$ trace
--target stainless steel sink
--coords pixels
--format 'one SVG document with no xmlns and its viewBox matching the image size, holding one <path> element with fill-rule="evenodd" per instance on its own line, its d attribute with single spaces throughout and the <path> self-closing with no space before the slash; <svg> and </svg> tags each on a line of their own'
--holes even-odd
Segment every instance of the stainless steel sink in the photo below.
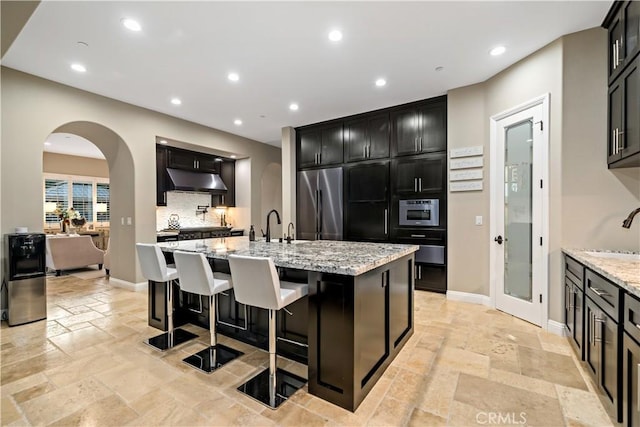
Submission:
<svg viewBox="0 0 640 427">
<path fill-rule="evenodd" d="M 601 258 L 613 259 L 633 261 L 640 261 L 640 254 L 634 253 L 623 253 L 605 252 L 589 251 L 584 252 L 590 256 Z"/>
</svg>

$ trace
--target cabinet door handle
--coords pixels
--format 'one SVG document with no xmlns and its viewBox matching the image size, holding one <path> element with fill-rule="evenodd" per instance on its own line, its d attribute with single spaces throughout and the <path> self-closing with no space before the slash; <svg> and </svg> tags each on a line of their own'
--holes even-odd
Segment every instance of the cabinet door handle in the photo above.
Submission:
<svg viewBox="0 0 640 427">
<path fill-rule="evenodd" d="M 410 237 L 415 238 L 424 238 L 427 236 L 423 234 L 411 234 Z"/>
<path fill-rule="evenodd" d="M 366 157 L 369 158 L 370 158 L 370 144 L 366 146 L 366 153 L 367 151 Z"/>
<path fill-rule="evenodd" d="M 387 235 L 388 233 L 388 210 L 386 207 L 384 210 L 384 234 Z"/>
<path fill-rule="evenodd" d="M 417 152 L 418 150 L 418 137 L 415 137 L 414 140 L 414 151 Z"/>
<path fill-rule="evenodd" d="M 322 160 L 321 162 L 321 152 L 319 152 L 318 155 L 318 164 L 321 164 Z"/>
<path fill-rule="evenodd" d="M 616 43 L 612 43 L 612 69 L 615 70 L 616 68 Z"/>
<path fill-rule="evenodd" d="M 163 201 L 166 205 L 166 192 L 164 192 L 163 195 Z"/>
<path fill-rule="evenodd" d="M 594 342 L 602 342 L 602 330 L 603 326 L 602 325 L 606 323 L 606 318 L 602 318 L 594 316 Z M 597 332 L 595 328 L 596 324 L 600 324 L 601 326 L 599 327 L 600 331 L 600 335 L 599 336 L 595 333 Z"/>
<path fill-rule="evenodd" d="M 414 178 L 414 192 L 415 192 L 419 191 L 417 189 L 418 184 L 417 183 L 417 178 Z"/>
<path fill-rule="evenodd" d="M 618 63 L 617 55 L 618 47 L 618 40 L 616 40 L 613 44 L 613 65 L 614 71 L 617 67 Z"/>
<path fill-rule="evenodd" d="M 366 149 L 367 147 L 365 146 L 367 145 L 363 146 L 363 157 L 366 158 L 367 156 Z"/>
<path fill-rule="evenodd" d="M 419 151 L 422 151 L 423 149 L 422 145 L 423 141 L 423 139 L 421 135 L 419 138 Z"/>
<path fill-rule="evenodd" d="M 418 186 L 419 192 L 422 192 L 422 178 L 418 178 Z"/>
<path fill-rule="evenodd" d="M 423 266 L 419 265 L 418 266 L 419 279 L 422 279 L 422 267 Z"/>
<path fill-rule="evenodd" d="M 593 321 L 594 315 L 593 313 L 589 313 L 589 326 L 588 324 L 589 330 L 589 342 L 590 344 L 594 344 L 594 323 Z"/>
<path fill-rule="evenodd" d="M 598 288 L 592 287 L 591 286 L 592 291 L 597 295 L 602 297 L 611 296 L 609 293 Z"/>
<path fill-rule="evenodd" d="M 626 132 L 618 130 L 618 136 L 617 143 L 618 147 L 617 148 L 618 152 L 620 152 L 623 150 L 624 146 L 624 133 Z"/>
<path fill-rule="evenodd" d="M 225 203 L 225 197 L 226 196 L 222 195 L 221 196 L 222 205 L 226 204 Z"/>
</svg>

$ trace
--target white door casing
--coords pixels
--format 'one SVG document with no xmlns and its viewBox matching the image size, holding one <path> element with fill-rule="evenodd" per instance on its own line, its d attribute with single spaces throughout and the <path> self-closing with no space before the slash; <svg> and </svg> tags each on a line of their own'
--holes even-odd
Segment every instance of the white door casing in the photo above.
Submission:
<svg viewBox="0 0 640 427">
<path fill-rule="evenodd" d="M 492 306 L 534 324 L 547 328 L 548 312 L 548 257 L 548 224 L 549 114 L 549 93 L 490 118 L 490 239 L 489 243 L 490 261 L 490 296 Z M 505 143 L 510 143 L 513 151 L 513 136 L 519 133 L 521 140 L 526 132 L 530 132 L 530 139 L 524 141 L 531 144 L 531 164 L 509 164 L 505 168 Z M 500 245 L 495 239 L 499 236 L 506 240 Z M 529 273 L 530 280 L 525 279 Z"/>
</svg>

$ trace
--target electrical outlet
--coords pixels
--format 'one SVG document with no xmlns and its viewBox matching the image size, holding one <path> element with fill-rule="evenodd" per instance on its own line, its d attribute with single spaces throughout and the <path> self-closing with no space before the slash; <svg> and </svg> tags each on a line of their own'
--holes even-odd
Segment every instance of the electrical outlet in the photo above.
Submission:
<svg viewBox="0 0 640 427">
<path fill-rule="evenodd" d="M 478 226 L 482 225 L 483 223 L 483 217 L 481 216 L 476 216 L 475 219 L 475 225 Z"/>
</svg>

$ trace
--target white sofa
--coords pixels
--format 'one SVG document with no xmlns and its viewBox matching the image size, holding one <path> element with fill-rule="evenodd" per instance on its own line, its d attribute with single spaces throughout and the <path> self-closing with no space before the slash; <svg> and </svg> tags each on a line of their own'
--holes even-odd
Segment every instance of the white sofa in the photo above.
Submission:
<svg viewBox="0 0 640 427">
<path fill-rule="evenodd" d="M 96 248 L 90 236 L 74 235 L 58 235 L 54 236 L 48 236 L 46 240 L 46 267 L 56 271 L 56 275 L 59 276 L 62 270 L 74 269 L 96 264 L 100 270 L 104 262 L 104 251 Z"/>
</svg>

